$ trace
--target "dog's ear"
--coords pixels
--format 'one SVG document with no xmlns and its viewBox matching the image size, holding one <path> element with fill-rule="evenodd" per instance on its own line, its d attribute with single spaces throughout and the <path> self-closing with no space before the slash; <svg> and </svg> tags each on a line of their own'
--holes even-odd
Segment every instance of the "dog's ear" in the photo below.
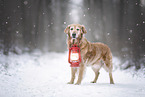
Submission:
<svg viewBox="0 0 145 97">
<path fill-rule="evenodd" d="M 84 26 L 85 25 L 80 25 L 82 26 L 82 30 L 83 34 L 86 34 L 87 32 Z"/>
<path fill-rule="evenodd" d="M 70 29 L 70 25 L 68 25 L 64 31 L 67 35 L 68 34 Z"/>
</svg>

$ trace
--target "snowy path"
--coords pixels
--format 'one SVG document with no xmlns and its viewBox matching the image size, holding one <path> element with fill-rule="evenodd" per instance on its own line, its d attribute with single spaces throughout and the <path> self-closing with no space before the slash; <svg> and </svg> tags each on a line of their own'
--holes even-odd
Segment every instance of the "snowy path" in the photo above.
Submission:
<svg viewBox="0 0 145 97">
<path fill-rule="evenodd" d="M 10 57 L 3 56 L 0 60 L 0 97 L 145 97 L 145 77 L 141 77 L 141 78 L 136 77 L 132 78 L 132 75 L 123 71 L 117 70 L 116 69 L 113 73 L 115 84 L 116 85 L 111 85 L 109 84 L 109 80 L 108 73 L 106 73 L 102 68 L 100 74 L 98 81 L 98 83 L 94 84 L 93 84 L 89 82 L 93 80 L 94 76 L 94 74 L 90 67 L 87 69 L 85 77 L 81 85 L 72 85 L 66 84 L 70 79 L 70 68 L 68 63 L 67 62 L 67 54 L 64 53 L 60 54 L 53 53 L 41 54 L 34 53 L 30 55 L 28 54 L 24 54 L 20 56 L 14 55 L 8 56 Z M 7 61 L 6 65 L 7 64 L 9 64 L 9 69 L 7 70 L 3 69 L 2 65 L 6 59 Z M 114 60 L 115 63 L 117 63 L 117 60 Z"/>
</svg>

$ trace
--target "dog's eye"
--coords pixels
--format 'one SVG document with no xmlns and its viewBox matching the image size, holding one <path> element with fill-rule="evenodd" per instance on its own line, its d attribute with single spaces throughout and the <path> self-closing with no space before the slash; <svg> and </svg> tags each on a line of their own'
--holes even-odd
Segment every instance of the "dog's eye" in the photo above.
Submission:
<svg viewBox="0 0 145 97">
<path fill-rule="evenodd" d="M 79 31 L 79 29 L 76 30 Z"/>
<path fill-rule="evenodd" d="M 70 29 L 73 30 L 73 28 Z"/>
</svg>

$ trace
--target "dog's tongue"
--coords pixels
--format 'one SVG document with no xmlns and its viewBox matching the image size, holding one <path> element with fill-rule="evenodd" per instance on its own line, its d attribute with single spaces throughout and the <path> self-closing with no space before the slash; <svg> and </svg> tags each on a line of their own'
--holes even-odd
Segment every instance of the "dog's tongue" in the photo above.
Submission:
<svg viewBox="0 0 145 97">
<path fill-rule="evenodd" d="M 75 43 L 75 39 L 73 39 L 73 45 Z"/>
<path fill-rule="evenodd" d="M 71 38 L 70 42 L 71 40 L 71 44 L 78 44 L 78 42 L 79 42 L 77 38 Z"/>
<path fill-rule="evenodd" d="M 72 39 L 72 44 L 77 44 L 77 39 Z"/>
</svg>

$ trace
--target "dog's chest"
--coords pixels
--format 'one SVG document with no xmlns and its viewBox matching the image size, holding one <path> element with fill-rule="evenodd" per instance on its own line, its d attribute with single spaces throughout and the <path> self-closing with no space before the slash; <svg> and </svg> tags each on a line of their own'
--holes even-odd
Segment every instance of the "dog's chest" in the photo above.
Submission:
<svg viewBox="0 0 145 97">
<path fill-rule="evenodd" d="M 88 51 L 88 52 L 84 54 L 82 58 L 84 63 L 84 65 L 89 66 L 90 66 L 95 63 L 97 58 L 96 57 L 96 51 Z"/>
</svg>

